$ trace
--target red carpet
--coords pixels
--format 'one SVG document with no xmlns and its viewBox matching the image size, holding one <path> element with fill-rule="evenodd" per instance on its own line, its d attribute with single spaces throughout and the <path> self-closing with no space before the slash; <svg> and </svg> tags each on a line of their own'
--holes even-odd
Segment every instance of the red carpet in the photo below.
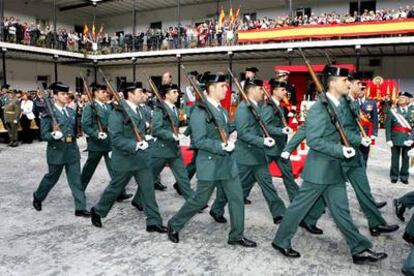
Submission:
<svg viewBox="0 0 414 276">
<path fill-rule="evenodd" d="M 303 169 L 306 156 L 301 156 L 301 160 L 297 161 L 292 161 L 293 171 L 295 178 L 299 176 Z M 194 151 L 190 150 L 188 146 L 181 146 L 182 150 L 184 162 L 186 164 L 190 163 L 192 158 L 193 152 Z M 276 177 L 280 177 L 282 176 L 280 171 L 278 167 L 275 163 L 272 163 L 269 168 L 272 176 Z"/>
</svg>

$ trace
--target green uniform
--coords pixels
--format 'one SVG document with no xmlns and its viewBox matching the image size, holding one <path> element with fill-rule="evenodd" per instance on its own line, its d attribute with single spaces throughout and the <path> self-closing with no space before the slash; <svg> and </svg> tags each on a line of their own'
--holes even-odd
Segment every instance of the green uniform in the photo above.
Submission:
<svg viewBox="0 0 414 276">
<path fill-rule="evenodd" d="M 355 122 L 354 116 L 351 112 L 350 108 L 355 108 L 355 101 L 351 101 L 348 103 L 346 99 L 342 97 L 340 106 L 338 109 L 338 116 L 340 116 L 342 122 L 348 138 L 356 151 L 356 156 L 342 161 L 342 166 L 346 180 L 350 182 L 355 192 L 357 199 L 364 214 L 368 221 L 369 227 L 373 228 L 379 225 L 386 224 L 385 220 L 376 206 L 376 204 L 371 192 L 368 178 L 366 173 L 365 162 L 359 150 L 362 138 L 360 135 L 359 129 Z M 292 152 L 305 138 L 305 133 L 306 125 L 303 125 L 296 133 L 285 149 L 288 152 Z M 309 217 L 315 222 L 322 216 L 325 204 L 321 205 L 322 202 L 318 201 L 309 213 Z"/>
<path fill-rule="evenodd" d="M 403 108 L 398 107 L 396 108 L 392 108 L 388 113 L 386 117 L 385 127 L 386 133 L 386 141 L 393 141 L 393 146 L 391 149 L 391 164 L 390 175 L 391 181 L 398 181 L 399 178 L 402 181 L 407 181 L 409 176 L 408 170 L 409 168 L 409 158 L 407 154 L 409 147 L 404 145 L 404 141 L 408 140 L 410 136 L 409 134 L 409 130 L 399 123 L 395 116 L 392 114 L 391 110 L 393 110 L 398 114 L 405 118 L 406 122 L 412 126 L 413 121 L 414 109 L 413 107 L 408 107 L 406 112 Z M 401 168 L 400 165 L 400 158 L 401 160 Z"/>
<path fill-rule="evenodd" d="M 21 112 L 20 103 L 16 96 L 14 96 L 13 99 L 9 100 L 7 98 L 7 101 L 4 107 L 4 120 L 6 128 L 7 128 L 10 142 L 16 143 L 18 140 L 18 124 Z"/>
<path fill-rule="evenodd" d="M 160 216 L 158 206 L 155 197 L 151 161 L 150 149 L 140 150 L 136 149 L 137 142 L 131 126 L 131 122 L 126 121 L 122 112 L 114 109 L 110 114 L 108 127 L 112 145 L 112 163 L 113 177 L 110 183 L 106 188 L 98 203 L 94 207 L 97 214 L 102 217 L 106 217 L 117 198 L 133 176 L 139 184 L 141 192 L 137 192 L 134 199 L 135 200 L 142 195 L 144 210 L 147 220 L 147 226 L 154 225 L 162 225 L 162 220 Z M 140 133 L 145 133 L 145 120 L 137 110 L 133 110 L 125 101 L 124 107 L 136 124 Z"/>
<path fill-rule="evenodd" d="M 296 232 L 299 224 L 303 218 L 318 201 L 323 198 L 337 226 L 344 236 L 352 254 L 357 254 L 372 246 L 369 240 L 360 234 L 353 222 L 350 214 L 343 171 L 343 156 L 342 147 L 338 133 L 332 123 L 324 104 L 319 99 L 311 108 L 307 117 L 305 130 L 307 142 L 310 148 L 305 167 L 301 177 L 305 180 L 298 194 L 290 205 L 273 241 L 274 244 L 282 248 L 291 248 L 291 240 Z M 336 113 L 339 114 L 338 110 L 334 107 Z"/>
<path fill-rule="evenodd" d="M 112 179 L 113 174 L 110 162 L 109 152 L 111 151 L 111 144 L 109 135 L 105 140 L 98 139 L 99 130 L 96 116 L 98 116 L 103 128 L 103 132 L 107 133 L 109 116 L 113 106 L 107 104 L 103 104 L 96 102 L 95 104 L 97 115 L 94 111 L 90 104 L 84 107 L 82 115 L 82 128 L 86 135 L 88 136 L 87 141 L 88 158 L 82 170 L 81 179 L 84 190 L 86 189 L 102 157 L 104 157 L 107 170 Z"/>
<path fill-rule="evenodd" d="M 414 205 L 414 193 L 413 191 L 407 193 L 403 196 L 398 199 L 399 202 L 406 208 L 411 209 Z M 404 231 L 412 236 L 414 236 L 414 216 L 413 214 L 407 225 Z"/>
<path fill-rule="evenodd" d="M 407 258 L 404 262 L 402 270 L 403 274 L 409 276 L 414 276 L 414 249 L 412 248 L 410 252 L 410 253 Z"/>
<path fill-rule="evenodd" d="M 233 154 L 228 153 L 222 149 L 221 142 L 218 132 L 213 123 L 208 117 L 203 107 L 196 106 L 192 113 L 190 119 L 194 144 L 198 151 L 196 159 L 197 175 L 198 182 L 196 190 L 193 196 L 189 198 L 179 211 L 169 222 L 170 227 L 175 231 L 180 231 L 188 221 L 204 207 L 208 201 L 216 186 L 218 191 L 221 189 L 229 204 L 229 210 L 231 221 L 231 228 L 229 236 L 229 241 L 237 241 L 243 238 L 244 226 L 244 207 L 242 190 L 238 176 L 238 169 Z M 227 134 L 231 132 L 227 113 L 221 106 L 215 107 L 209 101 L 207 104 L 212 111 L 214 117 Z"/>
<path fill-rule="evenodd" d="M 69 108 L 65 108 L 66 112 L 64 114 L 54 106 L 53 108 L 55 117 L 59 124 L 63 137 L 61 140 L 55 140 L 50 133 L 53 131 L 53 124 L 50 116 L 43 117 L 41 120 L 41 135 L 43 140 L 48 142 L 46 154 L 49 171 L 42 179 L 34 195 L 37 200 L 42 201 L 45 199 L 50 191 L 58 181 L 63 169 L 65 168 L 68 183 L 75 201 L 75 210 L 86 210 L 86 200 L 83 188 L 82 187 L 80 173 L 80 155 L 78 146 L 76 140 L 76 112 Z"/>
<path fill-rule="evenodd" d="M 242 184 L 244 198 L 247 196 L 251 187 L 251 183 L 257 181 L 261 189 L 273 218 L 283 216 L 285 211 L 285 207 L 283 202 L 278 195 L 272 183 L 272 179 L 268 169 L 268 163 L 262 130 L 260 128 L 258 123 L 254 118 L 247 104 L 244 100 L 239 105 L 236 112 L 236 117 L 237 141 L 235 150 L 235 154 L 239 171 L 240 180 Z M 221 196 L 217 196 L 211 211 L 218 215 L 224 214 L 224 208 L 227 201 L 225 197 Z M 261 114 L 261 108 L 253 103 L 251 104 L 258 114 Z"/>
<path fill-rule="evenodd" d="M 172 128 L 168 116 L 165 112 L 167 112 L 173 119 L 176 126 L 179 126 L 178 114 L 168 107 L 166 105 L 166 111 L 165 111 L 158 107 L 154 110 L 152 124 L 153 130 L 152 134 L 156 139 L 152 151 L 153 173 L 154 177 L 158 176 L 166 165 L 168 164 L 185 199 L 188 199 L 193 194 L 193 190 L 191 188 L 189 179 L 185 167 L 179 142 L 174 140 Z"/>
</svg>

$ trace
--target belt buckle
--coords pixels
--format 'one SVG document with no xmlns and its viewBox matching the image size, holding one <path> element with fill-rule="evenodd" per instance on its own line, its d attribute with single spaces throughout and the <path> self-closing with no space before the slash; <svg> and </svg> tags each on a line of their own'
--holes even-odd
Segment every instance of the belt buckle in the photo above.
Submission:
<svg viewBox="0 0 414 276">
<path fill-rule="evenodd" d="M 73 137 L 72 136 L 69 136 L 65 137 L 65 142 L 68 143 L 72 143 L 73 141 Z"/>
</svg>

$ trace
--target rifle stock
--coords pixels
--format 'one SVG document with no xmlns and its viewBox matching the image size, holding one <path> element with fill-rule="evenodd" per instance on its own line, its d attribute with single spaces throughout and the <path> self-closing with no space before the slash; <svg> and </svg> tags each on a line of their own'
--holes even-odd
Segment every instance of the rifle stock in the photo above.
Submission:
<svg viewBox="0 0 414 276">
<path fill-rule="evenodd" d="M 125 116 L 126 115 L 128 119 L 131 123 L 131 127 L 134 134 L 137 142 L 141 142 L 145 141 L 137 126 L 135 122 L 123 105 L 123 101 L 119 96 L 117 92 L 116 92 L 111 84 L 103 72 L 99 67 L 98 69 L 99 73 L 101 74 L 106 84 L 108 89 L 113 95 L 115 100 L 118 104 L 118 105 L 122 110 Z"/>
</svg>

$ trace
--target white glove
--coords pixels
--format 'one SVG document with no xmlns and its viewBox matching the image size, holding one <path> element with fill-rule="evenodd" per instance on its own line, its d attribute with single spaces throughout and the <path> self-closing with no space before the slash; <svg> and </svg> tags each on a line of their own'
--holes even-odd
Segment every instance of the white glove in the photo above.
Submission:
<svg viewBox="0 0 414 276">
<path fill-rule="evenodd" d="M 347 159 L 351 158 L 351 157 L 355 156 L 356 153 L 354 148 L 350 147 L 347 147 L 343 146 L 342 148 L 344 157 Z"/>
<path fill-rule="evenodd" d="M 182 137 L 182 135 L 180 134 L 177 135 L 173 134 L 173 139 L 178 142 L 179 142 Z"/>
<path fill-rule="evenodd" d="M 15 124 L 18 124 L 18 121 L 17 120 L 13 120 L 14 125 Z"/>
<path fill-rule="evenodd" d="M 63 137 L 63 133 L 60 131 L 55 131 L 51 133 L 53 139 L 58 140 L 59 140 Z"/>
<path fill-rule="evenodd" d="M 112 156 L 112 151 L 108 152 L 108 156 L 111 160 Z"/>
<path fill-rule="evenodd" d="M 99 132 L 98 134 L 98 138 L 99 140 L 103 140 L 107 139 L 108 135 L 104 132 Z"/>
<path fill-rule="evenodd" d="M 406 140 L 405 142 L 404 140 L 404 145 L 408 147 L 411 147 L 413 145 L 414 141 L 412 140 Z"/>
<path fill-rule="evenodd" d="M 371 140 L 376 140 L 377 136 L 373 135 L 371 135 L 370 139 L 371 137 Z"/>
<path fill-rule="evenodd" d="M 361 141 L 361 145 L 365 146 L 363 147 L 368 147 L 370 146 L 372 142 L 371 138 L 367 137 L 362 137 Z"/>
<path fill-rule="evenodd" d="M 151 126 L 149 122 L 146 121 L 145 124 L 146 124 L 146 128 L 149 128 Z"/>
<path fill-rule="evenodd" d="M 413 157 L 414 155 L 414 148 L 412 149 L 407 152 L 407 154 L 409 157 Z"/>
<path fill-rule="evenodd" d="M 265 137 L 264 140 L 264 144 L 266 147 L 270 147 L 269 148 L 274 146 L 275 144 L 275 140 L 273 138 L 269 137 Z"/>
<path fill-rule="evenodd" d="M 282 130 L 282 133 L 286 135 L 288 135 L 294 132 L 293 131 L 290 127 L 286 126 L 288 127 L 284 127 Z"/>
<path fill-rule="evenodd" d="M 291 112 L 289 112 L 287 116 L 288 117 L 294 117 L 294 114 Z"/>
<path fill-rule="evenodd" d="M 145 140 L 148 141 L 154 140 L 154 137 L 151 135 L 145 135 Z"/>
<path fill-rule="evenodd" d="M 289 160 L 290 156 L 290 153 L 286 151 L 285 151 L 281 153 L 281 158 L 288 160 Z"/>
<path fill-rule="evenodd" d="M 386 142 L 389 147 L 393 147 L 393 142 L 392 141 L 388 141 Z"/>
<path fill-rule="evenodd" d="M 227 152 L 231 152 L 234 151 L 235 147 L 235 143 L 230 141 L 229 142 L 228 140 L 227 145 L 224 143 L 221 144 L 222 149 Z"/>
<path fill-rule="evenodd" d="M 148 143 L 145 141 L 141 141 L 143 142 L 137 142 L 136 147 L 137 152 L 139 150 L 146 150 L 148 147 Z"/>
</svg>

